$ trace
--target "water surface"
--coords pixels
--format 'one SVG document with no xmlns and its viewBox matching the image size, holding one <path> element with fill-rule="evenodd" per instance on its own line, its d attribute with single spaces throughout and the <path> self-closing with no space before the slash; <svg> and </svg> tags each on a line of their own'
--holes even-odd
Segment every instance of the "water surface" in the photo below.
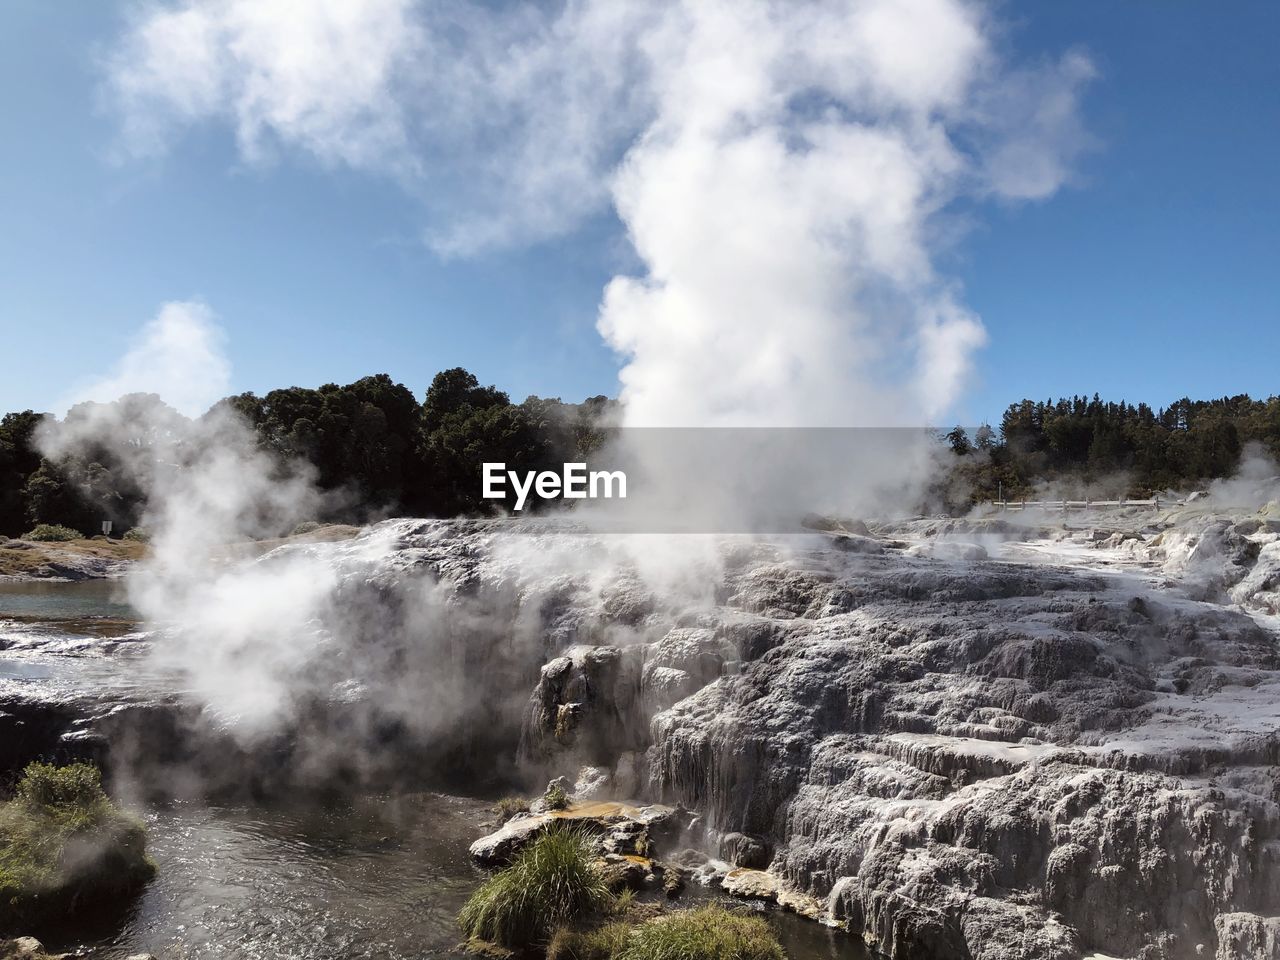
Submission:
<svg viewBox="0 0 1280 960">
<path fill-rule="evenodd" d="M 17 616 L 60 620 L 65 619 L 99 617 L 136 621 L 137 617 L 125 598 L 123 582 L 115 580 L 86 580 L 74 582 L 0 581 L 0 618 Z"/>
<path fill-rule="evenodd" d="M 139 670 L 149 637 L 124 597 L 123 583 L 99 580 L 74 582 L 26 582 L 0 581 L 0 695 L 15 695 L 39 700 L 110 699 L 113 692 L 135 694 L 143 692 L 144 671 Z M 144 691 L 155 695 L 159 688 L 148 682 Z"/>
<path fill-rule="evenodd" d="M 169 960 L 344 960 L 350 958 L 404 960 L 450 953 L 460 941 L 455 915 L 486 874 L 473 865 L 467 848 L 486 829 L 492 816 L 488 801 L 438 794 L 418 794 L 401 797 L 373 797 L 322 805 L 208 806 L 176 803 L 145 814 L 150 849 L 160 871 L 119 926 L 81 927 L 41 937 L 55 950 L 89 948 L 103 960 L 119 960 L 146 951 Z M 853 936 L 772 910 L 766 914 L 793 960 L 862 960 L 865 956 Z"/>
</svg>

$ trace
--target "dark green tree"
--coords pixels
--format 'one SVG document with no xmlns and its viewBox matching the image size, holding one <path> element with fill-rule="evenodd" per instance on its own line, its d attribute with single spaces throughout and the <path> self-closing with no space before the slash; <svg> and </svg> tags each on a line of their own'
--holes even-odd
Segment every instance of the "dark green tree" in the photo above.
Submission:
<svg viewBox="0 0 1280 960">
<path fill-rule="evenodd" d="M 93 522 L 92 508 L 86 502 L 76 485 L 70 481 L 58 466 L 46 460 L 39 467 L 26 481 L 22 494 L 26 524 L 30 528 L 42 523 L 66 525 L 83 533 L 91 531 Z"/>
<path fill-rule="evenodd" d="M 945 435 L 945 440 L 953 453 L 959 456 L 966 456 L 972 452 L 974 448 L 964 428 L 958 425 Z"/>
</svg>

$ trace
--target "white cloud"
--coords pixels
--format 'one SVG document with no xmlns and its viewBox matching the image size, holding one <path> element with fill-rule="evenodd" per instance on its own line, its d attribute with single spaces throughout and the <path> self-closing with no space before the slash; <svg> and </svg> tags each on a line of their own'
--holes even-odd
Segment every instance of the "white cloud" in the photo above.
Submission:
<svg viewBox="0 0 1280 960">
<path fill-rule="evenodd" d="M 211 310 L 203 303 L 192 301 L 165 302 L 155 318 L 146 325 L 132 346 L 106 378 L 76 387 L 65 406 L 84 401 L 110 402 L 130 393 L 156 393 L 179 412 L 192 417 L 201 415 L 215 402 L 229 393 L 231 368 L 223 348 L 224 336 Z"/>
<path fill-rule="evenodd" d="M 427 241 L 442 254 L 467 254 L 485 248 L 539 240 L 564 232 L 607 202 L 605 176 L 636 129 L 645 87 L 636 77 L 642 60 L 633 40 L 652 15 L 646 4 L 568 3 L 557 13 L 522 4 L 498 11 L 483 3 L 419 3 L 412 0 L 187 0 L 144 8 L 106 64 L 109 100 L 122 116 L 122 151 L 133 158 L 163 154 L 186 127 L 199 122 L 221 122 L 233 128 L 244 161 L 267 165 L 283 150 L 298 151 L 325 165 L 392 177 L 415 195 L 432 214 Z"/>
<path fill-rule="evenodd" d="M 110 60 L 107 82 L 122 116 L 123 143 L 134 155 L 162 153 L 187 125 L 213 121 L 233 128 L 245 161 L 267 164 L 278 151 L 296 152 L 326 164 L 394 178 L 423 204 L 429 244 L 447 255 L 554 237 L 612 205 L 644 265 L 643 276 L 614 278 L 601 304 L 599 330 L 623 360 L 622 387 L 633 422 L 920 422 L 943 413 L 965 382 L 983 327 L 934 268 L 938 212 L 960 196 L 1041 199 L 1062 187 L 1087 140 L 1077 102 L 1094 69 L 1079 52 L 1035 69 L 1003 62 L 987 6 L 967 0 L 575 0 L 552 4 L 395 0 L 182 0 L 144 9 Z"/>
<path fill-rule="evenodd" d="M 181 123 L 210 118 L 232 121 L 240 148 L 250 161 L 267 158 L 273 141 L 310 151 L 323 161 L 372 170 L 396 169 L 400 163 L 412 163 L 402 116 L 392 86 L 397 69 L 417 52 L 415 37 L 404 18 L 410 6 L 401 0 L 316 0 L 303 6 L 291 3 L 219 2 L 148 8 L 111 62 L 110 82 L 125 117 L 125 146 L 135 154 L 158 153 Z"/>
<path fill-rule="evenodd" d="M 987 101 L 980 108 L 992 140 L 984 156 L 985 174 L 994 193 L 1013 199 L 1040 200 L 1052 195 L 1071 180 L 1075 163 L 1082 154 L 1096 146 L 1096 140 L 1082 126 L 1079 110 L 1080 91 L 1098 75 L 1092 62 L 1080 51 L 1070 51 L 1058 61 L 1034 71 L 1016 71 L 1005 76 L 1000 83 L 983 92 Z"/>
</svg>

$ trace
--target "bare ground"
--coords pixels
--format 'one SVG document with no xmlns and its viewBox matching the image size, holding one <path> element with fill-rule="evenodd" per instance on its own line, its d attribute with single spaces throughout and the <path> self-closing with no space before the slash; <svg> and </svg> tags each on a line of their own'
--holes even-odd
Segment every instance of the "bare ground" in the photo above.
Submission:
<svg viewBox="0 0 1280 960">
<path fill-rule="evenodd" d="M 67 542 L 39 542 L 16 539 L 0 539 L 0 580 L 76 580 L 113 578 L 123 575 L 130 565 L 147 554 L 148 545 L 137 541 L 97 537 Z M 220 550 L 228 560 L 254 558 L 284 544 L 315 542 L 329 542 L 349 539 L 361 532 L 359 527 L 336 524 L 330 524 L 303 535 L 230 544 Z"/>
<path fill-rule="evenodd" d="M 0 579 L 53 579 L 76 580 L 106 578 L 120 575 L 131 562 L 141 558 L 146 552 L 146 544 L 134 541 L 97 538 L 65 542 L 37 542 L 11 539 L 0 541 Z"/>
</svg>

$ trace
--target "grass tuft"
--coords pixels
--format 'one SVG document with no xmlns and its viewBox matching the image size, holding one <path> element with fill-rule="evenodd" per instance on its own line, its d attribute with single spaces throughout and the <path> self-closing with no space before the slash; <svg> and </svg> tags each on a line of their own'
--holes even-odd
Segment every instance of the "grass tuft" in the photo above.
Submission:
<svg viewBox="0 0 1280 960">
<path fill-rule="evenodd" d="M 629 887 L 617 894 L 612 908 L 615 915 L 621 917 L 625 917 L 633 908 L 636 902 L 636 891 Z"/>
<path fill-rule="evenodd" d="M 595 928 L 582 930 L 562 927 L 556 931 L 546 949 L 546 960 L 610 960 L 621 952 L 628 937 L 637 928 L 630 922 L 617 920 Z"/>
<path fill-rule="evenodd" d="M 459 915 L 459 923 L 467 937 L 493 942 L 508 948 L 523 949 L 547 944 L 555 930 L 605 913 L 613 900 L 596 866 L 593 846 L 587 835 L 578 829 L 561 828 L 546 831 L 520 852 L 510 866 L 489 878 L 469 900 Z"/>
<path fill-rule="evenodd" d="M 530 808 L 528 801 L 522 798 L 512 796 L 502 798 L 494 804 L 493 810 L 498 816 L 501 823 L 505 823 L 518 814 L 528 812 Z"/>
<path fill-rule="evenodd" d="M 631 933 L 621 940 L 616 951 L 610 954 L 608 960 L 786 960 L 786 954 L 763 918 L 729 910 L 717 903 L 691 910 L 683 910 L 665 915 L 633 928 Z"/>
</svg>

